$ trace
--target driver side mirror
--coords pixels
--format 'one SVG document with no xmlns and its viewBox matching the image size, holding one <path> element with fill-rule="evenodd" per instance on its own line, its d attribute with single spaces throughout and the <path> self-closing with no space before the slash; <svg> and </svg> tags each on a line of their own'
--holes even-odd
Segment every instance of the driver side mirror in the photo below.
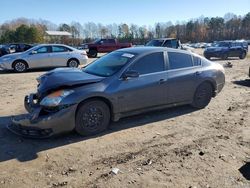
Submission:
<svg viewBox="0 0 250 188">
<path fill-rule="evenodd" d="M 126 80 L 129 78 L 135 78 L 139 77 L 139 73 L 137 71 L 129 70 L 130 71 L 126 71 L 122 76 L 123 79 Z"/>
<path fill-rule="evenodd" d="M 37 54 L 37 51 L 33 51 L 29 54 L 32 55 Z"/>
</svg>

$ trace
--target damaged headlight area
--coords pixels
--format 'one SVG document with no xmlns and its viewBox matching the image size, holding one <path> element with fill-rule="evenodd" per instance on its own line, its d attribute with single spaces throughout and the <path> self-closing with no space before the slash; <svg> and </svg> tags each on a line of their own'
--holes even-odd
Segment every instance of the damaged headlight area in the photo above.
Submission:
<svg viewBox="0 0 250 188">
<path fill-rule="evenodd" d="M 41 102 L 40 101 L 40 105 L 45 107 L 49 109 L 49 108 L 54 107 L 52 108 L 59 106 L 60 102 L 66 97 L 74 92 L 73 90 L 60 90 L 56 91 L 43 98 Z"/>
</svg>

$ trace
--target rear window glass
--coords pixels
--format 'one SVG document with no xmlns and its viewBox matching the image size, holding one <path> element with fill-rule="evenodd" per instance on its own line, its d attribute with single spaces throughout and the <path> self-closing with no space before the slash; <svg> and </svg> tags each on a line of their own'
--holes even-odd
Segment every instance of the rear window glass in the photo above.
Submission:
<svg viewBox="0 0 250 188">
<path fill-rule="evenodd" d="M 191 55 L 185 53 L 173 52 L 168 52 L 169 64 L 169 69 L 175 69 L 191 67 L 193 66 L 192 58 Z"/>
<path fill-rule="evenodd" d="M 201 59 L 199 57 L 195 56 L 193 56 L 193 60 L 194 66 L 200 66 L 201 64 Z"/>
<path fill-rule="evenodd" d="M 72 50 L 63 46 L 52 46 L 52 52 L 65 52 L 72 51 Z"/>
</svg>

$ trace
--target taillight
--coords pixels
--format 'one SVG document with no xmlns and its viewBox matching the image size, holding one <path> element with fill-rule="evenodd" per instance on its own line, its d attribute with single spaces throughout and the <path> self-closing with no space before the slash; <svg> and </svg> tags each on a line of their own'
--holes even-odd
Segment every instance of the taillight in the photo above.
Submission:
<svg viewBox="0 0 250 188">
<path fill-rule="evenodd" d="M 81 53 L 81 55 L 85 56 L 86 55 L 87 55 L 86 51 L 83 50 Z"/>
</svg>

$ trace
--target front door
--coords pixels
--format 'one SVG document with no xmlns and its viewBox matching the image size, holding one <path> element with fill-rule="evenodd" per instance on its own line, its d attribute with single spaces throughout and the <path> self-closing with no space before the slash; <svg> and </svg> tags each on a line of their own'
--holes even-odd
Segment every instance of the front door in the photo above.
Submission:
<svg viewBox="0 0 250 188">
<path fill-rule="evenodd" d="M 37 49 L 30 53 L 27 59 L 28 59 L 30 69 L 31 68 L 37 68 L 46 67 L 50 67 L 52 66 L 51 57 L 51 47 L 47 46 L 44 46 Z"/>
<path fill-rule="evenodd" d="M 120 79 L 116 87 L 117 89 L 116 96 L 120 107 L 120 112 L 124 112 L 136 110 L 144 109 L 161 105 L 167 103 L 164 100 L 164 96 L 166 93 L 166 81 L 167 77 L 165 69 L 165 65 L 164 56 L 162 52 L 156 52 L 158 53 L 153 53 L 145 56 L 141 58 L 132 64 L 127 70 L 132 70 L 138 72 L 140 75 L 136 78 L 129 78 L 125 80 Z"/>
</svg>

